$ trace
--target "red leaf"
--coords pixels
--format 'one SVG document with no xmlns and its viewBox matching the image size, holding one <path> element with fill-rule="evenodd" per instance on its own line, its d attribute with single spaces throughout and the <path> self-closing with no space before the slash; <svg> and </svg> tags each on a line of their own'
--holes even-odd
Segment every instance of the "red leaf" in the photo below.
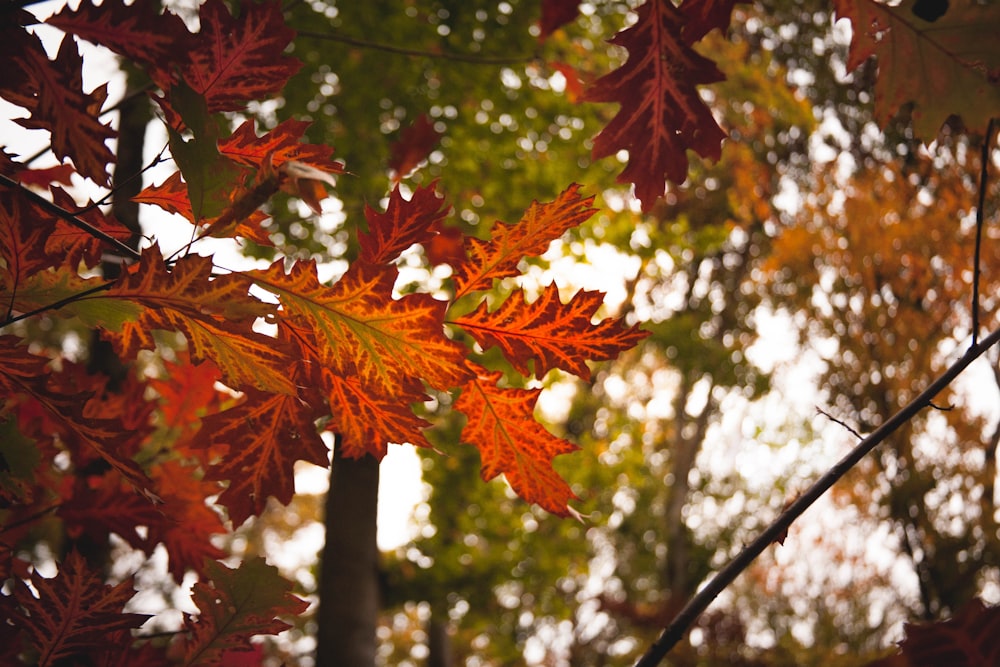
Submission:
<svg viewBox="0 0 1000 667">
<path fill-rule="evenodd" d="M 126 58 L 140 63 L 162 67 L 188 51 L 191 36 L 181 18 L 169 12 L 158 13 L 159 3 L 135 2 L 126 6 L 122 0 L 105 0 L 97 7 L 91 0 L 74 11 L 67 7 L 58 14 L 47 19 L 46 23 L 64 31 L 105 47 Z"/>
<path fill-rule="evenodd" d="M 0 305 L 4 311 L 11 307 L 19 285 L 32 275 L 46 268 L 60 263 L 59 259 L 48 256 L 45 251 L 45 239 L 50 230 L 44 225 L 31 224 L 43 216 L 42 212 L 20 193 L 4 189 L 0 194 L 0 255 L 6 264 L 4 271 L 0 272 L 0 286 L 4 295 L 3 301 Z"/>
<path fill-rule="evenodd" d="M 421 114 L 412 124 L 401 132 L 399 139 L 390 146 L 391 154 L 388 167 L 394 172 L 393 180 L 397 183 L 413 171 L 431 152 L 440 140 L 442 133 L 437 130 L 433 121 L 425 114 Z"/>
<path fill-rule="evenodd" d="M 334 149 L 321 145 L 299 143 L 305 130 L 309 126 L 309 122 L 290 119 L 281 123 L 261 137 L 257 137 L 252 120 L 247 120 L 236 129 L 231 136 L 219 142 L 218 149 L 221 154 L 240 164 L 258 169 L 262 167 L 266 159 L 270 159 L 272 166 L 276 168 L 288 161 L 294 161 L 311 166 L 330 174 L 343 174 L 343 165 L 330 159 Z"/>
<path fill-rule="evenodd" d="M 572 443 L 554 436 L 542 427 L 534 418 L 534 408 L 541 390 L 502 389 L 495 386 L 503 373 L 480 372 L 477 378 L 464 386 L 454 407 L 468 416 L 468 422 L 461 433 L 461 440 L 479 449 L 481 458 L 481 478 L 487 482 L 502 473 L 514 491 L 523 499 L 559 516 L 568 516 L 574 514 L 567 502 L 576 497 L 568 485 L 553 469 L 552 462 L 555 456 L 580 449 Z"/>
<path fill-rule="evenodd" d="M 729 26 L 734 5 L 747 0 L 683 0 L 679 8 L 686 18 L 682 32 L 682 36 L 685 42 L 690 45 L 698 41 L 714 29 L 718 29 L 724 32 Z"/>
<path fill-rule="evenodd" d="M 540 379 L 552 368 L 559 368 L 585 379 L 590 379 L 590 369 L 585 362 L 613 359 L 623 351 L 632 347 L 649 333 L 638 330 L 637 325 L 627 329 L 620 319 L 608 319 L 593 325 L 591 320 L 603 303 L 604 294 L 597 292 L 578 292 L 566 305 L 560 301 L 558 288 L 551 283 L 534 302 L 527 304 L 511 295 L 496 311 L 490 313 L 485 301 L 473 312 L 454 321 L 471 333 L 484 348 L 495 344 L 522 375 L 530 375 L 527 362 L 533 359 L 535 374 Z"/>
<path fill-rule="evenodd" d="M 159 186 L 149 185 L 132 199 L 139 203 L 154 205 L 159 207 L 166 211 L 179 214 L 192 223 L 195 221 L 187 187 L 182 180 L 180 171 L 176 171 Z"/>
<path fill-rule="evenodd" d="M 325 468 L 328 464 L 328 448 L 319 436 L 315 425 L 316 411 L 293 396 L 252 391 L 247 392 L 244 401 L 235 407 L 205 418 L 202 423 L 202 430 L 213 445 L 228 445 L 228 451 L 221 461 L 209 469 L 206 479 L 230 481 L 228 488 L 220 495 L 218 502 L 227 507 L 233 524 L 240 525 L 250 516 L 258 516 L 263 512 L 268 497 L 273 496 L 283 504 L 289 504 L 294 493 L 294 464 L 296 460 L 303 460 Z"/>
<path fill-rule="evenodd" d="M 324 369 L 323 383 L 329 397 L 332 415 L 327 429 L 342 435 L 343 455 L 348 458 L 358 458 L 369 453 L 380 461 L 387 452 L 387 443 L 408 443 L 423 447 L 432 447 L 421 432 L 431 424 L 413 413 L 409 404 L 426 399 L 426 395 L 419 391 L 407 392 L 401 391 L 395 395 L 389 396 L 380 395 L 364 390 L 357 378 L 337 376 Z"/>
<path fill-rule="evenodd" d="M 435 193 L 434 183 L 427 187 L 417 187 L 409 200 L 403 199 L 398 187 L 393 189 L 385 213 L 379 213 L 370 207 L 366 207 L 365 214 L 368 224 L 368 234 L 360 234 L 358 239 L 361 250 L 361 259 L 374 264 L 388 264 L 394 261 L 400 253 L 416 243 L 425 243 L 434 237 L 449 209 L 443 203 L 443 199 Z"/>
<path fill-rule="evenodd" d="M 905 638 L 900 645 L 902 654 L 907 658 L 911 667 L 937 667 L 943 665 L 961 665 L 969 667 L 990 667 L 1000 664 L 1000 607 L 986 607 L 978 598 L 973 600 L 951 619 L 932 623 L 908 624 L 904 626 Z"/>
<path fill-rule="evenodd" d="M 219 665 L 228 650 L 249 650 L 251 637 L 262 634 L 276 634 L 292 626 L 274 617 L 282 614 L 299 615 L 307 608 L 308 604 L 290 593 L 291 584 L 278 574 L 277 568 L 270 566 L 260 557 L 243 562 L 236 570 L 210 560 L 205 568 L 211 583 L 199 582 L 193 586 L 193 599 L 201 613 L 194 619 L 186 620 L 185 628 L 190 634 L 172 648 L 185 665 Z"/>
<path fill-rule="evenodd" d="M 88 232 L 70 224 L 61 219 L 54 219 L 54 229 L 49 233 L 45 244 L 46 252 L 51 256 L 62 257 L 64 264 L 76 266 L 82 260 L 89 266 L 96 266 L 100 260 L 105 243 Z M 89 200 L 81 212 L 75 215 L 99 231 L 126 243 L 133 233 L 112 217 L 104 213 Z M 60 188 L 52 187 L 52 202 L 70 212 L 76 212 L 78 207 L 72 197 Z M 54 215 L 45 213 L 41 219 L 53 219 Z"/>
<path fill-rule="evenodd" d="M 25 100 L 11 99 L 13 103 L 24 103 L 31 114 L 30 118 L 16 120 L 21 125 L 29 129 L 44 129 L 50 132 L 53 153 L 61 160 L 67 157 L 71 158 L 79 173 L 100 185 L 108 185 L 107 165 L 113 160 L 113 155 L 104 142 L 117 136 L 111 127 L 99 121 L 100 112 L 107 95 L 106 86 L 101 86 L 88 94 L 82 91 L 82 60 L 74 40 L 67 35 L 63 39 L 55 61 L 48 61 L 41 46 L 34 44 L 7 66 L 15 69 L 22 68 L 31 81 L 22 92 L 34 93 Z"/>
<path fill-rule="evenodd" d="M 564 232 L 581 224 L 594 214 L 596 209 L 591 208 L 593 197 L 584 198 L 579 193 L 579 186 L 574 184 L 561 193 L 555 201 L 544 203 L 533 202 L 520 221 L 513 225 L 495 224 L 489 241 L 469 237 L 466 241 L 467 259 L 455 267 L 454 280 L 456 288 L 456 299 L 470 292 L 492 288 L 494 279 L 519 275 L 518 265 L 525 256 L 540 255 L 546 251 L 551 241 L 560 237 Z"/>
<path fill-rule="evenodd" d="M 36 169 L 17 169 L 14 173 L 16 180 L 23 185 L 43 189 L 49 188 L 52 184 L 57 183 L 68 186 L 72 184 L 71 176 L 77 172 L 71 164 L 62 164 L 46 168 Z"/>
<path fill-rule="evenodd" d="M 542 0 L 541 7 L 540 33 L 539 37 L 540 41 L 545 39 L 563 25 L 576 19 L 579 14 L 579 8 L 580 0 Z"/>
<path fill-rule="evenodd" d="M 686 180 L 688 165 L 686 150 L 690 149 L 705 157 L 717 159 L 721 156 L 721 142 L 725 135 L 697 91 L 697 86 L 722 80 L 723 76 L 713 62 L 693 51 L 681 34 L 685 24 L 684 15 L 668 0 L 649 0 L 638 8 L 638 21 L 610 41 L 629 50 L 629 58 L 623 66 L 597 80 L 586 93 L 585 99 L 594 102 L 618 102 L 621 106 L 615 118 L 595 137 L 593 153 L 596 158 L 614 155 L 623 150 L 629 151 L 629 163 L 617 181 L 634 183 L 636 196 L 647 212 L 664 192 L 664 178 L 678 184 Z"/>
<path fill-rule="evenodd" d="M 195 47 L 187 53 L 187 61 L 180 66 L 182 77 L 194 91 L 204 97 L 209 112 L 241 110 L 247 100 L 266 98 L 279 92 L 288 80 L 301 66 L 300 61 L 282 54 L 294 35 L 294 31 L 284 25 L 280 2 L 253 3 L 244 1 L 241 5 L 239 18 L 233 17 L 222 0 L 209 0 L 201 6 L 199 14 L 201 30 L 194 42 Z M 162 82 L 160 86 L 167 90 L 171 87 Z"/>
<path fill-rule="evenodd" d="M 14 622 L 28 633 L 39 652 L 37 665 L 44 667 L 83 651 L 104 648 L 108 633 L 139 627 L 149 617 L 143 614 L 123 613 L 123 607 L 134 594 L 131 578 L 113 587 L 103 584 L 100 573 L 89 570 L 82 556 L 73 550 L 65 559 L 54 578 L 46 579 L 34 572 L 30 581 L 40 597 L 36 598 L 23 582 L 18 581 L 13 595 L 21 608 Z"/>
</svg>

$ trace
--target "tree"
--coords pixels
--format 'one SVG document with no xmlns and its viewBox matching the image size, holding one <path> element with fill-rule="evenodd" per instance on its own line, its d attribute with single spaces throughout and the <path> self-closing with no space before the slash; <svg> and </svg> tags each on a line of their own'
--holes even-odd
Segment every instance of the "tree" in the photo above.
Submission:
<svg viewBox="0 0 1000 667">
<path fill-rule="evenodd" d="M 13 582 L 2 597 L 8 653 L 47 664 L 64 659 L 212 662 L 285 624 L 274 617 L 304 608 L 271 566 L 251 557 L 232 570 L 212 537 L 228 530 L 208 498 L 235 527 L 262 513 L 268 498 L 291 502 L 295 460 L 327 466 L 329 451 L 321 432 L 335 434 L 334 481 L 354 457 L 367 478 L 346 475 L 371 499 L 375 462 L 390 442 L 477 446 L 484 479 L 503 474 L 517 495 L 555 515 L 572 515 L 571 473 L 557 474 L 553 460 L 576 447 L 535 420 L 540 383 L 565 373 L 592 380 L 590 361 L 609 360 L 647 340 L 627 361 L 652 377 L 664 368 L 678 380 L 670 422 L 658 427 L 677 447 L 641 453 L 670 467 L 672 486 L 633 482 L 611 492 L 650 504 L 650 514 L 620 513 L 637 528 L 612 546 L 622 587 L 600 601 L 617 619 L 594 646 L 604 655 L 647 616 L 663 622 L 716 566 L 684 515 L 703 491 L 689 486 L 698 453 L 726 395 L 754 397 L 766 388 L 766 375 L 746 359 L 755 307 L 767 295 L 809 313 L 791 261 L 824 245 L 913 242 L 912 271 L 922 258 L 946 279 L 968 252 L 955 245 L 936 252 L 890 229 L 886 238 L 839 222 L 829 202 L 816 199 L 794 223 L 774 203 L 787 183 L 813 186 L 801 146 L 813 121 L 779 74 L 800 67 L 798 47 L 757 49 L 788 30 L 816 31 L 818 13 L 766 21 L 748 9 L 728 44 L 713 33 L 728 28 L 735 3 L 647 1 L 613 40 L 627 54 L 609 59 L 558 30 L 577 15 L 576 3 L 542 2 L 541 47 L 526 29 L 538 12 L 532 3 L 431 3 L 396 12 L 396 6 L 289 7 L 287 19 L 275 3 L 228 6 L 213 0 L 199 8 L 197 33 L 172 13 L 116 2 L 62 11 L 45 22 L 65 32 L 54 59 L 26 27 L 36 20 L 23 9 L 7 8 L 2 49 L 19 66 L 0 94 L 29 113 L 22 126 L 48 130 L 59 166 L 41 171 L 3 152 L 1 209 L 7 335 L 3 337 L 3 520 L 0 571 Z M 889 128 L 904 138 L 865 142 L 867 111 L 850 100 L 837 107 L 855 133 L 865 194 L 886 192 L 898 215 L 910 209 L 891 184 L 905 180 L 921 208 L 975 192 L 937 174 L 963 159 L 919 160 L 917 146 L 957 111 L 988 152 L 997 99 L 995 50 L 966 33 L 996 27 L 996 13 L 973 4 L 931 13 L 924 4 L 839 3 L 856 28 L 847 63 L 852 68 L 876 52 L 875 117 L 883 127 L 907 103 L 913 112 Z M 135 198 L 188 220 L 192 237 L 173 249 L 147 239 L 140 252 L 124 241 L 135 230 L 101 208 L 128 192 L 107 180 L 115 129 L 98 119 L 107 92 L 82 88 L 77 39 L 99 43 L 147 74 L 177 172 Z M 145 619 L 124 610 L 132 580 L 105 585 L 106 545 L 112 533 L 148 557 L 162 543 L 175 581 L 195 571 L 197 618 L 187 617 L 172 639 L 131 641 L 128 632 Z M 532 264 L 557 238 L 584 243 L 602 234 L 628 245 L 640 261 L 625 311 L 606 318 L 598 293 L 531 284 Z M 950 610 L 979 589 L 978 568 L 961 568 L 958 585 L 935 578 L 929 553 L 956 564 L 991 553 L 990 540 L 941 546 L 946 516 L 914 515 L 914 488 L 881 494 L 920 572 L 927 616 Z M 870 330 L 854 339 L 831 319 L 829 329 L 858 366 L 830 371 L 830 387 L 873 426 L 906 397 L 904 390 L 854 391 L 888 376 L 908 391 L 931 380 L 936 349 L 923 350 L 920 362 L 873 344 Z M 908 336 L 936 341 L 963 290 L 989 285 L 976 249 L 974 279 L 949 282 L 930 304 L 846 261 L 837 269 L 852 314 L 857 271 L 871 306 L 916 302 Z M 97 349 L 71 344 L 73 331 L 97 329 L 129 370 L 116 382 L 83 364 Z M 427 601 L 439 620 L 459 572 L 445 570 L 438 581 L 401 578 L 402 599 Z M 907 438 L 884 454 L 880 481 L 902 469 L 925 496 L 933 489 L 935 466 L 906 468 L 916 455 Z M 242 240 L 247 253 L 270 261 L 238 271 L 197 252 L 209 237 Z M 371 513 L 352 526 L 335 510 L 340 484 L 332 484 L 326 520 L 348 543 L 370 559 Z M 471 533 L 455 510 L 434 519 L 441 538 L 423 543 L 438 565 L 456 554 L 448 541 Z M 345 220 L 317 233 L 295 218 L 308 206 L 318 213 L 327 185 L 344 201 Z M 457 561 L 513 592 L 538 584 L 497 579 L 487 555 L 492 536 Z M 404 48 L 310 26 L 315 10 L 328 11 L 336 28 L 413 37 Z M 582 580 L 569 577 L 537 607 L 539 620 L 572 606 Z M 899 58 L 931 57 L 934 49 L 949 56 L 935 59 L 926 89 L 904 74 Z M 282 92 L 285 106 L 321 116 L 314 125 L 247 104 Z M 562 531 L 557 524 L 515 510 L 527 543 Z M 132 263 L 115 279 L 93 277 L 90 271 L 110 248 Z M 608 419 L 581 402 L 564 431 L 582 434 Z M 372 60 L 390 52 L 402 58 L 382 90 L 371 84 Z M 591 226 L 593 200 L 577 182 L 593 182 L 617 215 Z M 98 202 L 81 205 L 61 187 L 71 177 L 101 188 Z M 641 219 L 605 179 L 628 156 L 618 180 L 634 187 Z M 701 626 L 741 642 L 746 635 L 733 614 Z M 369 664 L 373 650 L 344 640 L 341 664 Z M 359 100 L 357 117 L 324 106 L 339 89 Z M 440 143 L 496 151 L 494 164 L 468 157 L 473 151 L 430 152 Z M 502 97 L 482 93 L 483 65 L 499 68 Z M 300 47 L 304 39 L 341 44 L 338 56 Z M 684 296 L 668 313 L 648 306 L 675 289 Z M 337 260 L 339 277 L 321 282 L 316 260 Z M 604 20 L 623 15 L 623 4 L 587 7 Z M 426 281 L 400 281 L 403 264 L 424 268 Z M 649 421 L 620 427 L 644 445 Z M 374 580 L 374 565 L 360 561 L 354 582 Z M 978 483 L 992 490 L 989 446 Z M 321 89 L 285 84 L 299 70 Z M 977 428 L 954 428 L 959 441 L 977 442 Z M 49 554 L 59 563 L 50 579 L 38 575 Z M 879 313 L 861 308 L 860 320 L 883 328 Z M 438 500 L 455 484 L 442 474 L 434 489 Z M 562 77 L 566 96 L 553 102 L 549 88 Z M 980 327 L 978 299 L 970 314 L 974 343 Z M 578 136 L 594 127 L 593 158 Z M 512 593 L 510 606 L 530 615 L 532 606 Z M 889 148 L 917 163 L 896 169 Z M 779 225 L 778 258 L 764 258 Z M 660 542 L 650 560 L 631 548 Z M 117 633 L 121 641 L 96 640 L 94 628 Z M 493 497 L 484 511 L 517 506 Z M 500 522 L 473 528 L 509 535 Z M 528 56 L 543 47 L 561 61 Z M 765 260 L 776 277 L 764 292 Z M 391 160 L 387 135 L 400 130 Z M 723 216 L 724 224 L 704 224 L 705 214 Z M 426 174 L 406 178 L 427 157 Z M 476 603 L 489 610 L 495 589 Z M 577 648 L 594 637 L 574 632 Z M 357 68 L 325 66 L 355 59 Z M 577 113 L 570 98 L 591 103 Z M 331 159 L 331 143 L 347 165 Z"/>
</svg>

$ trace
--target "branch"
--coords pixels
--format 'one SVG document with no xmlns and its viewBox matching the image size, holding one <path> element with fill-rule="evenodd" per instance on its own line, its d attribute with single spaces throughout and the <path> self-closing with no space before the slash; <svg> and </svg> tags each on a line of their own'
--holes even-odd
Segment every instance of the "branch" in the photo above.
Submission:
<svg viewBox="0 0 1000 667">
<path fill-rule="evenodd" d="M 16 181 L 0 173 L 0 184 L 12 189 L 19 189 L 28 199 L 48 212 L 53 214 L 72 225 L 98 239 L 107 243 L 127 257 L 138 259 L 140 255 L 138 251 L 85 221 L 76 215 L 47 200 Z"/>
<path fill-rule="evenodd" d="M 859 443 L 853 450 L 819 479 L 768 526 L 752 543 L 748 545 L 724 567 L 689 601 L 635 665 L 635 667 L 655 667 L 682 638 L 687 630 L 712 601 L 727 587 L 810 506 L 863 458 L 899 428 L 931 403 L 932 399 L 949 384 L 969 365 L 1000 341 L 999 328 L 971 348 L 920 394 Z"/>
<path fill-rule="evenodd" d="M 510 65 L 530 62 L 536 58 L 535 54 L 530 55 L 499 57 L 481 56 L 474 54 L 439 51 L 429 51 L 400 47 L 389 44 L 365 40 L 331 32 L 324 32 L 296 29 L 297 36 L 340 43 L 406 56 L 434 58 L 477 64 L 490 65 Z"/>
<path fill-rule="evenodd" d="M 991 118 L 988 124 L 982 148 L 979 193 L 979 199 L 976 214 L 976 230 L 974 256 L 974 270 L 972 304 L 972 331 L 971 346 L 975 346 L 978 338 L 979 320 L 979 293 L 980 289 L 982 232 L 984 223 L 984 214 L 985 196 L 987 188 L 988 170 L 990 146 L 996 119 Z"/>
</svg>

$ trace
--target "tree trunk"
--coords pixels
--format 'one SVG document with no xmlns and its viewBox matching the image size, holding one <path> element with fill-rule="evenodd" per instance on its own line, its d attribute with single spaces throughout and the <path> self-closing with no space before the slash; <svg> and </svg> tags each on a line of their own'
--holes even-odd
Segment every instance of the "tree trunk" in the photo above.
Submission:
<svg viewBox="0 0 1000 667">
<path fill-rule="evenodd" d="M 374 667 L 376 651 L 376 622 L 379 605 L 378 552 L 376 539 L 379 463 L 371 455 L 360 459 L 346 459 L 340 456 L 340 439 L 338 435 L 335 445 L 325 512 L 326 540 L 323 551 L 320 576 L 316 663 L 317 667 Z"/>
<path fill-rule="evenodd" d="M 448 631 L 447 613 L 442 611 L 447 609 L 444 604 L 432 608 L 431 615 L 427 628 L 429 652 L 428 656 L 427 667 L 453 667 L 454 663 L 450 637 Z"/>
</svg>

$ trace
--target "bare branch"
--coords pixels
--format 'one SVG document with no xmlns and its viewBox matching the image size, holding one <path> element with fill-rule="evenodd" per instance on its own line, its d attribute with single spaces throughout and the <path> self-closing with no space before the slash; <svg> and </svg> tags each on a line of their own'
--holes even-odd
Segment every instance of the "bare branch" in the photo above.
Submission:
<svg viewBox="0 0 1000 667">
<path fill-rule="evenodd" d="M 449 51 L 430 51 L 408 48 L 351 37 L 334 32 L 320 32 L 308 30 L 296 29 L 297 36 L 327 41 L 331 41 L 384 52 L 413 57 L 423 57 L 486 65 L 510 65 L 527 63 L 536 59 L 536 55 L 503 56 L 495 57 Z"/>
<path fill-rule="evenodd" d="M 980 289 L 982 232 L 984 223 L 984 217 L 985 195 L 987 188 L 989 156 L 996 119 L 990 119 L 983 142 L 981 160 L 981 165 L 979 191 L 979 199 L 976 214 L 976 230 L 974 256 L 974 266 L 973 291 L 971 309 L 972 313 L 972 331 L 971 346 L 975 347 L 978 338 L 979 322 L 979 293 Z"/>
</svg>

